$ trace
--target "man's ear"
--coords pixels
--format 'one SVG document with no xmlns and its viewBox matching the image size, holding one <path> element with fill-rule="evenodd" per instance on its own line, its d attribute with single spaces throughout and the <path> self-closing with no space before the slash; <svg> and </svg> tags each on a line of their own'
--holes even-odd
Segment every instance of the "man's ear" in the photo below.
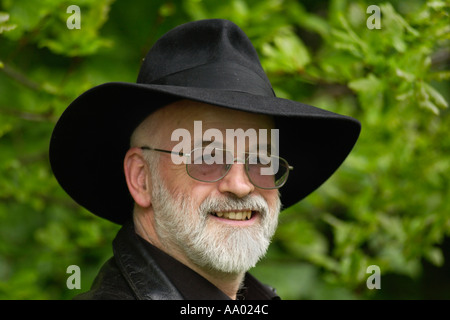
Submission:
<svg viewBox="0 0 450 320">
<path fill-rule="evenodd" d="M 125 156 L 124 161 L 124 171 L 129 191 L 135 202 L 138 205 L 145 208 L 151 206 L 151 194 L 150 173 L 147 161 L 144 158 L 142 154 L 142 149 L 135 147 L 129 149 Z"/>
</svg>

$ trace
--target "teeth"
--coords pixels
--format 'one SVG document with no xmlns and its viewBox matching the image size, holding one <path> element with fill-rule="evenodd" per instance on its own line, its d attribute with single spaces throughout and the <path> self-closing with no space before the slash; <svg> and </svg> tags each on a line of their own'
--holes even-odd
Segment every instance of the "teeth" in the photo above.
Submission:
<svg viewBox="0 0 450 320">
<path fill-rule="evenodd" d="M 252 211 L 240 211 L 236 212 L 218 212 L 212 213 L 215 215 L 219 217 L 222 217 L 226 219 L 235 220 L 246 220 L 250 219 L 252 215 Z"/>
</svg>

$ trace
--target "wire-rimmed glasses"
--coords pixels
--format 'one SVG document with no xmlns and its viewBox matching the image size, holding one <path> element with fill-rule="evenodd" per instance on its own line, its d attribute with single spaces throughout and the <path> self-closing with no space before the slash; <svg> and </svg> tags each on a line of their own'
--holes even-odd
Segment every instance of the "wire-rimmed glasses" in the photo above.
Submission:
<svg viewBox="0 0 450 320">
<path fill-rule="evenodd" d="M 245 171 L 250 182 L 257 187 L 263 189 L 277 189 L 281 187 L 286 183 L 289 173 L 293 169 L 284 158 L 273 155 L 268 155 L 265 153 L 244 153 L 245 157 L 241 159 L 234 158 L 233 152 L 225 149 L 205 147 L 193 149 L 190 153 L 185 153 L 177 152 L 144 146 L 141 146 L 142 150 L 162 152 L 186 157 L 186 170 L 188 175 L 193 179 L 204 182 L 215 182 L 220 180 L 225 177 L 230 170 L 235 161 L 245 164 Z"/>
</svg>

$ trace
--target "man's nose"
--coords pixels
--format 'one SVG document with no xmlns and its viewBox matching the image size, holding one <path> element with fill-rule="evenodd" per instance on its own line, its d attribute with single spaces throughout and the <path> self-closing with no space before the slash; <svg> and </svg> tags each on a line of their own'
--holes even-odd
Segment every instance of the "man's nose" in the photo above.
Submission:
<svg viewBox="0 0 450 320">
<path fill-rule="evenodd" d="M 245 171 L 245 164 L 239 163 L 234 163 L 225 177 L 219 181 L 219 191 L 222 193 L 233 193 L 236 197 L 242 198 L 248 195 L 253 192 L 255 187 L 250 181 Z"/>
</svg>

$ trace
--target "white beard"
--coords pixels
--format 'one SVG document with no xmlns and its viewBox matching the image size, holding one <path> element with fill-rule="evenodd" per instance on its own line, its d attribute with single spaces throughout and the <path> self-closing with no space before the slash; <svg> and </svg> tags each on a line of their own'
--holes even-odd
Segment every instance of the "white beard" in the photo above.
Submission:
<svg viewBox="0 0 450 320">
<path fill-rule="evenodd" d="M 242 199 L 231 197 L 216 198 L 210 197 L 206 198 L 196 210 L 193 198 L 185 195 L 172 195 L 165 186 L 157 173 L 153 172 L 152 186 L 153 184 L 152 199 L 156 224 L 155 228 L 162 244 L 174 246 L 180 251 L 184 253 L 189 260 L 201 268 L 214 272 L 238 274 L 245 272 L 254 266 L 266 253 L 272 237 L 276 230 L 281 204 L 278 196 L 275 206 L 271 209 L 262 196 L 248 196 Z M 259 211 L 259 220 L 251 226 L 237 227 L 218 222 L 208 213 L 213 212 L 247 210 L 250 209 Z"/>
</svg>

